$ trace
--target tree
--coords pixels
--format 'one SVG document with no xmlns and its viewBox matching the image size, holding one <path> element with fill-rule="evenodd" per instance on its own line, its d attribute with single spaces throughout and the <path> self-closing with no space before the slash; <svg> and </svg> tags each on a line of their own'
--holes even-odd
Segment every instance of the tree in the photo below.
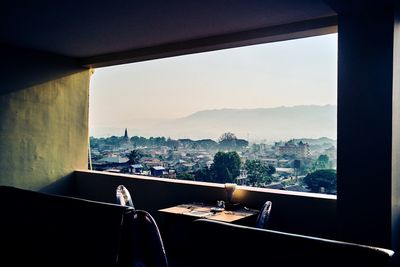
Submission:
<svg viewBox="0 0 400 267">
<path fill-rule="evenodd" d="M 314 170 L 328 169 L 329 167 L 329 157 L 326 155 L 324 154 L 319 156 L 314 165 Z"/>
<path fill-rule="evenodd" d="M 219 139 L 219 146 L 223 149 L 229 149 L 236 148 L 236 144 L 237 138 L 233 133 L 228 132 L 223 134 L 222 134 L 220 138 Z"/>
<path fill-rule="evenodd" d="M 123 137 L 112 136 L 105 139 L 105 144 L 111 146 L 118 147 L 120 146 L 122 141 L 123 141 Z"/>
<path fill-rule="evenodd" d="M 167 151 L 166 160 L 170 161 L 174 159 L 174 157 L 173 150 L 170 149 Z"/>
<path fill-rule="evenodd" d="M 236 145 L 238 149 L 242 149 L 246 148 L 249 144 L 249 142 L 247 140 L 243 139 L 237 139 L 236 141 Z"/>
<path fill-rule="evenodd" d="M 128 155 L 129 161 L 128 159 L 128 164 L 138 164 L 143 155 L 139 150 L 132 150 Z"/>
<path fill-rule="evenodd" d="M 179 141 L 171 139 L 172 138 L 168 138 L 166 141 L 165 145 L 174 150 L 177 150 L 180 145 Z"/>
<path fill-rule="evenodd" d="M 301 161 L 299 172 L 299 174 L 306 174 L 310 172 L 310 170 L 313 170 L 314 164 L 314 163 L 313 159 L 309 158 L 303 158 Z"/>
<path fill-rule="evenodd" d="M 329 162 L 329 157 L 327 155 L 323 154 L 324 155 L 320 155 L 318 159 L 319 162 L 323 162 L 322 163 L 327 165 Z"/>
<path fill-rule="evenodd" d="M 336 170 L 330 169 L 327 169 L 323 170 L 318 170 L 313 172 L 309 174 L 303 179 L 303 183 L 313 192 L 321 192 L 321 188 L 324 188 L 326 193 L 335 193 L 336 191 L 336 185 L 337 181 L 336 174 Z"/>
<path fill-rule="evenodd" d="M 274 179 L 270 176 L 276 171 L 274 167 L 263 163 L 259 160 L 247 160 L 244 167 L 247 171 L 247 176 L 250 183 L 254 185 L 254 184 L 258 184 L 263 183 L 267 184 L 271 183 Z"/>
<path fill-rule="evenodd" d="M 99 139 L 96 138 L 91 136 L 90 139 L 90 147 L 91 149 L 96 148 L 100 147 L 99 146 Z"/>
<path fill-rule="evenodd" d="M 223 141 L 230 141 L 235 140 L 238 138 L 235 136 L 236 135 L 230 132 L 225 132 L 227 133 L 223 133 L 219 139 L 218 141 L 220 142 Z"/>
<path fill-rule="evenodd" d="M 201 168 L 203 169 L 199 169 L 193 174 L 195 175 L 195 179 L 196 181 L 213 182 L 213 174 L 210 169 L 206 168 Z"/>
<path fill-rule="evenodd" d="M 213 140 L 209 139 L 204 139 L 196 141 L 195 141 L 197 145 L 201 148 L 206 149 L 216 149 L 218 147 L 218 143 Z"/>
<path fill-rule="evenodd" d="M 235 152 L 219 152 L 215 154 L 212 166 L 211 165 L 211 170 L 213 181 L 223 183 L 230 182 L 234 182 L 236 177 L 238 177 L 240 173 L 241 161 L 239 155 Z"/>
<path fill-rule="evenodd" d="M 178 174 L 177 174 L 176 178 L 179 179 L 184 180 L 188 180 L 195 181 L 195 175 L 188 173 L 180 173 Z"/>
<path fill-rule="evenodd" d="M 134 136 L 130 138 L 131 143 L 136 147 L 137 146 L 146 146 L 147 140 L 145 137 L 135 136 Z"/>
<path fill-rule="evenodd" d="M 166 141 L 165 137 L 155 137 L 153 140 L 153 146 L 164 146 L 166 143 Z"/>
</svg>

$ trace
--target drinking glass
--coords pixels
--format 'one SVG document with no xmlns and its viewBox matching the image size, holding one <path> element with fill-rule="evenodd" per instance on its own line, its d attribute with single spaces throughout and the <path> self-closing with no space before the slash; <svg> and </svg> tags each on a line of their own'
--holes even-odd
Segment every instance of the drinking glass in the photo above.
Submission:
<svg viewBox="0 0 400 267">
<path fill-rule="evenodd" d="M 232 201 L 233 194 L 236 188 L 236 184 L 234 183 L 225 183 L 226 196 L 227 202 L 227 203 L 231 203 Z"/>
</svg>

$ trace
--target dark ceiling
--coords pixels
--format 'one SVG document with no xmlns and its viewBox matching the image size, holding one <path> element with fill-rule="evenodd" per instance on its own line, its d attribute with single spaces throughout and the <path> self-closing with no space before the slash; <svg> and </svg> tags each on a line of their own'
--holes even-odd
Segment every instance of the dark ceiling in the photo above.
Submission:
<svg viewBox="0 0 400 267">
<path fill-rule="evenodd" d="M 205 37 L 222 35 L 302 21 L 335 16 L 334 12 L 321 0 L 223 0 L 141 1 L 129 0 L 95 1 L 74 0 L 64 1 L 30 1 L 26 3 L 17 0 L 11 1 L 2 1 L 0 12 L 0 43 L 19 46 L 76 58 L 84 58 L 109 54 L 171 43 L 191 40 Z"/>
</svg>

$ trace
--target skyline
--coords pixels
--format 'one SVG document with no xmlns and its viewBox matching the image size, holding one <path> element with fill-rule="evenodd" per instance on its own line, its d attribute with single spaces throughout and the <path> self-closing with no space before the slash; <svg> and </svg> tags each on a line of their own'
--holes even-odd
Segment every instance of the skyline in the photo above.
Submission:
<svg viewBox="0 0 400 267">
<path fill-rule="evenodd" d="M 337 33 L 315 37 L 235 48 L 147 61 L 96 69 L 91 79 L 89 113 L 90 135 L 95 135 L 102 128 L 146 128 L 165 120 L 182 118 L 202 110 L 223 109 L 244 109 L 267 108 L 283 106 L 314 105 L 336 105 L 337 53 Z"/>
</svg>

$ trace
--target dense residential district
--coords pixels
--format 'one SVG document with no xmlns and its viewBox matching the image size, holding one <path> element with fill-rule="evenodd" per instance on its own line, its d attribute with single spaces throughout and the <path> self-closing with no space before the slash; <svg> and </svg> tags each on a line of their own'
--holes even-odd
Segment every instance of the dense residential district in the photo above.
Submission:
<svg viewBox="0 0 400 267">
<path fill-rule="evenodd" d="M 179 179 L 223 183 L 229 182 L 247 186 L 295 191 L 331 194 L 336 194 L 336 141 L 325 137 L 317 139 L 295 139 L 270 143 L 250 143 L 246 140 L 237 138 L 234 133 L 225 133 L 216 141 L 209 139 L 198 140 L 184 139 L 175 140 L 163 137 L 152 137 L 148 138 L 137 136 L 129 137 L 126 129 L 123 137 L 114 136 L 106 138 L 90 138 L 90 148 L 89 169 L 95 170 L 153 177 L 161 177 L 167 179 Z"/>
</svg>

